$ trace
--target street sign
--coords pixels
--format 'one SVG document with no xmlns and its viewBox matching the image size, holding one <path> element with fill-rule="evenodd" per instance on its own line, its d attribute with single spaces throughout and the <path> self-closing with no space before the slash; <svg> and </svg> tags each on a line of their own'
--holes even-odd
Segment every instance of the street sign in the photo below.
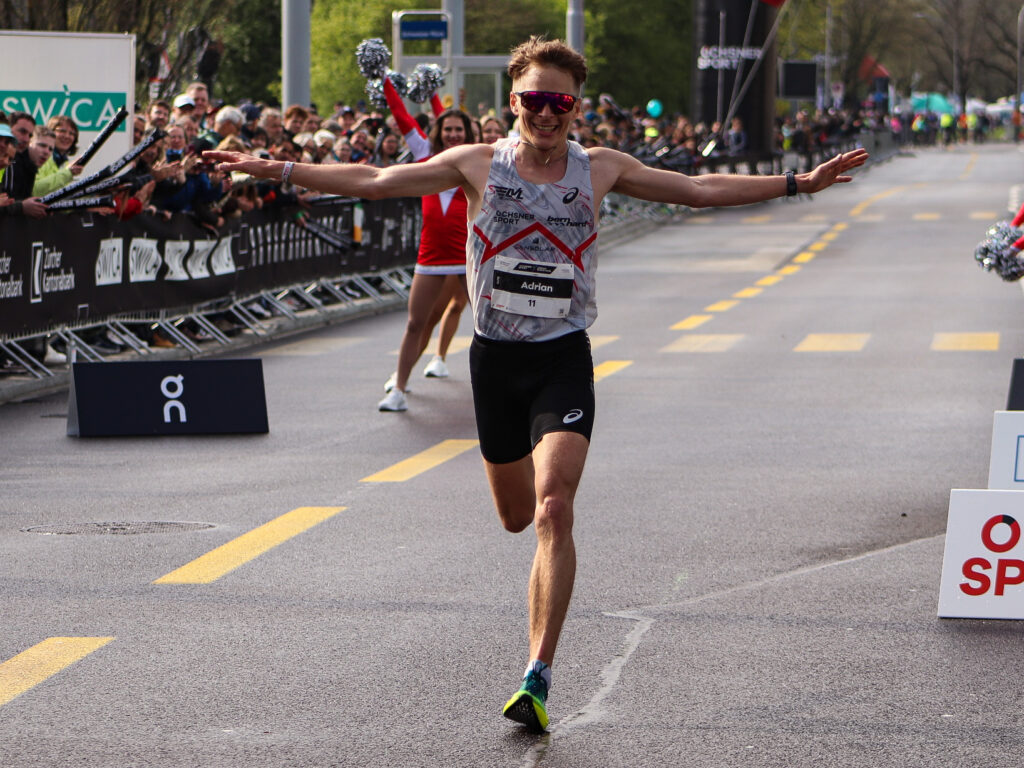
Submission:
<svg viewBox="0 0 1024 768">
<path fill-rule="evenodd" d="M 446 19 L 430 20 L 411 20 L 401 19 L 400 24 L 400 40 L 446 40 L 448 36 L 448 23 Z"/>
<path fill-rule="evenodd" d="M 951 490 L 939 598 L 938 615 L 942 617 L 1024 619 L 1024 543 L 1021 538 L 1020 518 L 1024 509 L 1024 492 L 1012 490 L 956 490 Z"/>
<path fill-rule="evenodd" d="M 993 432 L 991 447 L 988 489 L 995 489 L 1024 491 L 1024 411 L 996 411 L 994 415 Z"/>
</svg>

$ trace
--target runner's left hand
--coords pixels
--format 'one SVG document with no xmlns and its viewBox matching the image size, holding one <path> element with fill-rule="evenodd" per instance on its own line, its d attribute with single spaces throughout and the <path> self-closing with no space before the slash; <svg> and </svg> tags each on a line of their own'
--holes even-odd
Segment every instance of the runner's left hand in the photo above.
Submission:
<svg viewBox="0 0 1024 768">
<path fill-rule="evenodd" d="M 802 193 L 814 193 L 822 190 L 836 183 L 844 183 L 852 181 L 852 176 L 846 175 L 848 171 L 863 165 L 870 155 L 863 147 L 848 152 L 842 153 L 819 165 L 808 174 L 797 174 L 798 190 Z"/>
</svg>

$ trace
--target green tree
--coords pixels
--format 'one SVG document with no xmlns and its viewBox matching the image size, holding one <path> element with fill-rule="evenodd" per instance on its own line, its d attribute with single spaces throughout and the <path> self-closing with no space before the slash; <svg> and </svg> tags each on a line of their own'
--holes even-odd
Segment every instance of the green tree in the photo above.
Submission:
<svg viewBox="0 0 1024 768">
<path fill-rule="evenodd" d="M 338 99 L 352 104 L 365 97 L 365 79 L 358 70 L 355 57 L 355 49 L 364 38 L 381 38 L 391 48 L 391 12 L 397 8 L 393 0 L 317 0 L 313 7 L 312 26 L 312 46 L 311 91 L 313 99 L 324 113 Z M 403 9 L 438 7 L 438 3 L 427 0 L 402 0 Z"/>
<path fill-rule="evenodd" d="M 465 17 L 466 51 L 476 54 L 503 54 L 532 35 L 544 35 L 550 38 L 563 38 L 565 34 L 565 24 L 567 0 L 465 0 Z"/>
<path fill-rule="evenodd" d="M 586 90 L 592 94 L 608 92 L 624 107 L 646 104 L 652 98 L 660 99 L 667 111 L 688 111 L 693 62 L 693 4 L 688 0 L 588 0 L 585 6 L 586 27 L 585 46 L 591 73 Z"/>
<path fill-rule="evenodd" d="M 216 96 L 230 103 L 237 103 L 246 97 L 254 102 L 278 103 L 281 96 L 281 0 L 234 0 L 231 20 L 222 27 L 221 40 L 223 47 L 223 55 L 217 77 Z"/>
</svg>

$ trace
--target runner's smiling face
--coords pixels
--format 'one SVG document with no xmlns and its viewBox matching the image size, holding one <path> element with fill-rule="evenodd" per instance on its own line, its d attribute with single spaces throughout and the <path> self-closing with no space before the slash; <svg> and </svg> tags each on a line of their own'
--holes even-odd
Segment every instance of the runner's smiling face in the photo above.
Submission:
<svg viewBox="0 0 1024 768">
<path fill-rule="evenodd" d="M 510 102 L 513 113 L 519 117 L 520 133 L 526 142 L 541 150 L 554 150 L 564 145 L 573 122 L 578 117 L 580 110 L 579 98 L 569 112 L 562 114 L 554 114 L 548 104 L 538 113 L 526 109 L 517 93 L 525 91 L 542 91 L 567 94 L 578 96 L 579 92 L 571 74 L 559 68 L 533 64 L 513 84 Z"/>
</svg>

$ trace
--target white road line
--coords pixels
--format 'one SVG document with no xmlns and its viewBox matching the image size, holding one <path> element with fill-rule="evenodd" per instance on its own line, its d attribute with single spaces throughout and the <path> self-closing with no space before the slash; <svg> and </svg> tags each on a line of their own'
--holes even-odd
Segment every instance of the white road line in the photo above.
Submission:
<svg viewBox="0 0 1024 768">
<path fill-rule="evenodd" d="M 604 717 L 603 702 L 617 685 L 623 669 L 631 657 L 639 647 L 644 635 L 654 623 L 653 619 L 642 616 L 633 611 L 605 612 L 605 616 L 630 620 L 637 622 L 633 628 L 626 636 L 623 650 L 608 663 L 601 672 L 601 685 L 587 704 L 577 711 L 565 717 L 549 730 L 548 734 L 540 739 L 526 754 L 523 763 L 524 768 L 537 768 L 556 736 L 567 733 L 574 728 L 583 727 L 599 721 Z"/>
<path fill-rule="evenodd" d="M 946 536 L 942 533 L 867 552 L 845 559 L 804 567 L 714 592 L 671 603 L 653 604 L 639 609 L 617 612 L 604 612 L 605 616 L 635 621 L 637 625 L 626 635 L 623 651 L 612 659 L 602 670 L 600 686 L 588 703 L 579 710 L 563 718 L 535 743 L 524 757 L 523 768 L 539 768 L 542 760 L 556 737 L 577 728 L 587 726 L 599 721 L 605 716 L 602 704 L 617 684 L 626 664 L 639 647 L 644 635 L 655 624 L 655 619 L 644 615 L 644 611 L 687 606 L 732 595 L 741 592 L 753 590 L 792 578 L 814 573 L 896 551 Z"/>
</svg>

